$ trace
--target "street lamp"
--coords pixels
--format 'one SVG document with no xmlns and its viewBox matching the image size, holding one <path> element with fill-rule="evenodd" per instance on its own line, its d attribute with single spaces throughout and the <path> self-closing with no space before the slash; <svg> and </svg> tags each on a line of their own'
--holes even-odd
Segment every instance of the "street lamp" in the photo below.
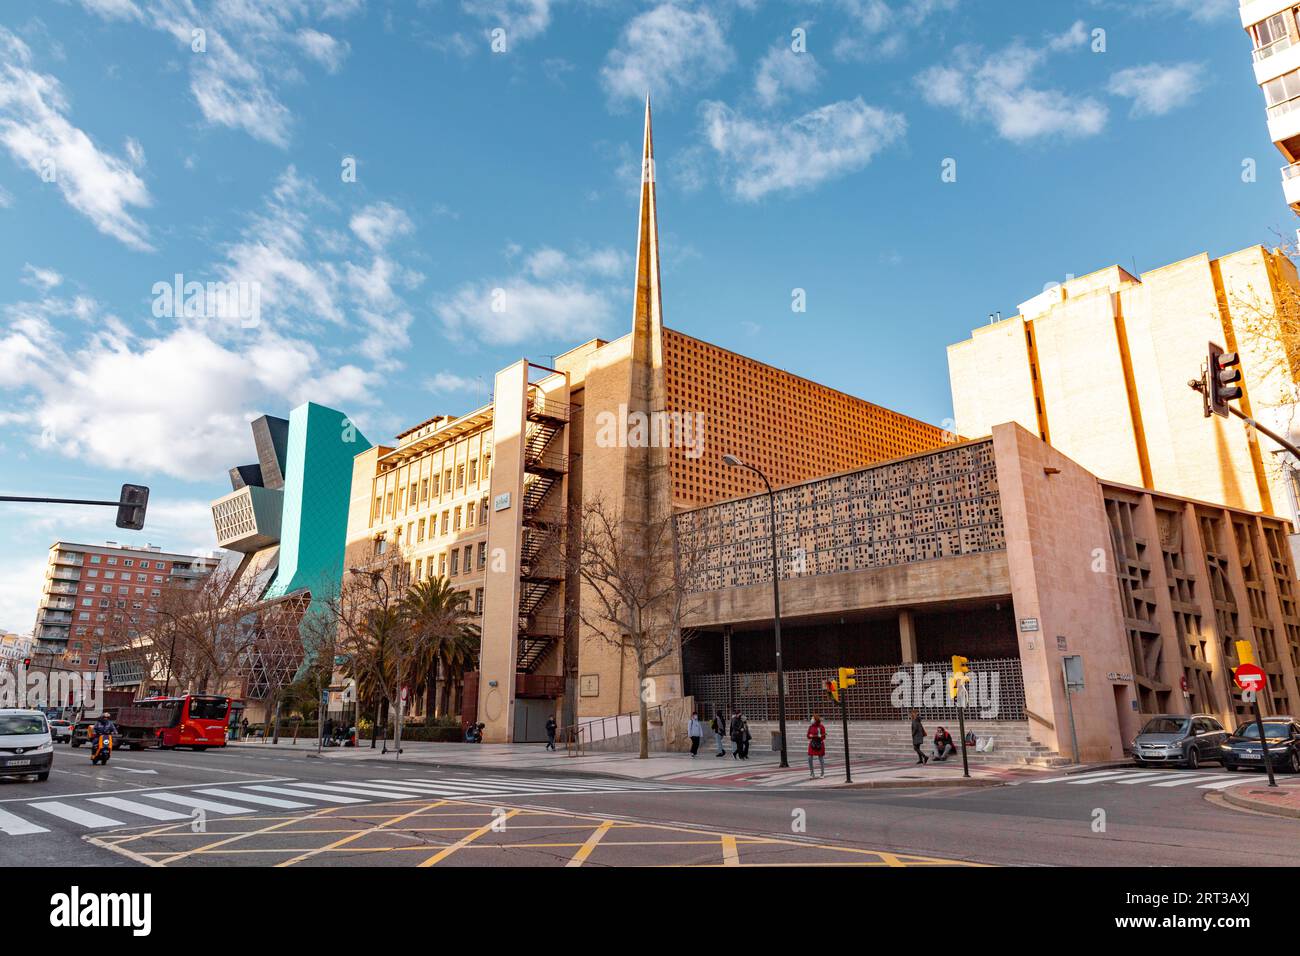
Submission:
<svg viewBox="0 0 1300 956">
<path fill-rule="evenodd" d="M 765 485 L 769 503 L 771 538 L 775 650 L 778 687 L 778 716 L 780 739 L 780 767 L 789 768 L 788 759 L 785 706 L 785 688 L 781 638 L 780 594 L 779 562 L 777 548 L 775 497 L 770 481 L 758 468 L 744 462 L 735 455 L 725 453 L 721 458 L 725 465 L 747 469 L 758 475 Z"/>
</svg>

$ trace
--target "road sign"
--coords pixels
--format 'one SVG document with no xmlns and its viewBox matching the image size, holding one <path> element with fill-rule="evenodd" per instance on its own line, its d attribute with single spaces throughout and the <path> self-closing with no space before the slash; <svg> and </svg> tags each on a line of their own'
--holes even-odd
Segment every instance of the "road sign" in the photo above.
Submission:
<svg viewBox="0 0 1300 956">
<path fill-rule="evenodd" d="M 1234 674 L 1234 680 L 1238 686 L 1244 690 L 1251 690 L 1258 691 L 1264 688 L 1266 681 L 1265 674 L 1259 666 L 1251 663 L 1245 663 L 1238 666 Z"/>
</svg>

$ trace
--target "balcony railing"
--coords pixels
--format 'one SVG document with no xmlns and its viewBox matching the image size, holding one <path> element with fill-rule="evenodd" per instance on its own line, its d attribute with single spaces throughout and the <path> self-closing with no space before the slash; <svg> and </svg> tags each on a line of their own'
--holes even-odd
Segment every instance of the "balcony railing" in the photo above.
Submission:
<svg viewBox="0 0 1300 956">
<path fill-rule="evenodd" d="M 1269 43 L 1255 49 L 1252 54 L 1254 62 L 1259 62 L 1273 55 L 1284 51 L 1292 46 L 1294 42 L 1289 35 L 1285 35 Z"/>
<path fill-rule="evenodd" d="M 1300 176 L 1300 163 L 1296 163 L 1282 168 L 1281 170 L 1283 182 L 1287 182 Z"/>
<path fill-rule="evenodd" d="M 1286 115 L 1300 107 L 1300 97 L 1296 97 L 1268 107 L 1267 112 L 1269 120 L 1274 120 Z"/>
</svg>

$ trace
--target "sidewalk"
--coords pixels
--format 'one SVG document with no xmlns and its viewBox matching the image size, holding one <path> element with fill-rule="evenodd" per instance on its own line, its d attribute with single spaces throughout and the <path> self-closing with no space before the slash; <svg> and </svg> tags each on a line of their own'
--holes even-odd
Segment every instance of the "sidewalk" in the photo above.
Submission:
<svg viewBox="0 0 1300 956">
<path fill-rule="evenodd" d="M 1277 788 L 1268 788 L 1266 776 L 1259 774 L 1257 778 L 1223 791 L 1221 795 L 1224 802 L 1240 808 L 1281 816 L 1300 819 L 1300 780 L 1288 779 L 1283 775 L 1279 775 Z"/>
<path fill-rule="evenodd" d="M 825 778 L 809 779 L 805 754 L 790 754 L 790 768 L 781 769 L 777 752 L 753 750 L 748 761 L 716 756 L 712 748 L 702 748 L 698 757 L 692 759 L 688 753 L 653 753 L 644 761 L 635 754 L 589 752 L 581 757 L 568 757 L 563 749 L 550 753 L 543 744 L 481 744 L 404 742 L 401 763 L 460 768 L 544 772 L 582 776 L 596 775 L 643 781 L 706 786 L 831 788 L 847 786 L 857 788 L 963 786 L 991 786 L 1044 773 L 1039 768 L 971 766 L 971 778 L 963 778 L 960 757 L 919 767 L 913 761 L 855 758 L 851 767 L 853 783 L 845 784 L 843 764 L 828 758 Z M 396 762 L 397 756 L 391 752 L 386 755 L 364 743 L 359 748 L 324 748 L 323 759 L 347 762 Z M 230 742 L 230 747 L 249 750 L 316 752 L 315 741 L 300 741 L 296 746 L 283 739 L 279 745 L 245 740 Z"/>
</svg>

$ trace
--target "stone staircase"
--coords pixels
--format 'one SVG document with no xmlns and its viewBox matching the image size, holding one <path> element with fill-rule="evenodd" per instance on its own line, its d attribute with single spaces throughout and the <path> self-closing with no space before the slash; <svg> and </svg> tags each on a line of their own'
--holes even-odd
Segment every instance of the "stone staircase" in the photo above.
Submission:
<svg viewBox="0 0 1300 956">
<path fill-rule="evenodd" d="M 979 738 L 993 737 L 994 749 L 990 754 L 969 750 L 968 757 L 973 765 L 1027 765 L 1041 767 L 1058 767 L 1071 765 L 1069 759 L 1030 739 L 1028 721 L 970 720 L 965 727 Z M 856 758 L 914 760 L 909 723 L 902 721 L 849 721 L 850 754 Z M 789 718 L 787 722 L 791 739 L 788 748 L 792 756 L 806 754 L 806 720 Z M 778 728 L 777 721 L 750 721 L 753 749 L 769 748 L 772 733 Z M 933 755 L 932 736 L 937 727 L 944 726 L 960 746 L 957 722 L 922 721 L 930 738 L 922 748 L 927 755 Z M 842 755 L 841 723 L 824 717 L 828 730 L 828 756 Z"/>
</svg>

